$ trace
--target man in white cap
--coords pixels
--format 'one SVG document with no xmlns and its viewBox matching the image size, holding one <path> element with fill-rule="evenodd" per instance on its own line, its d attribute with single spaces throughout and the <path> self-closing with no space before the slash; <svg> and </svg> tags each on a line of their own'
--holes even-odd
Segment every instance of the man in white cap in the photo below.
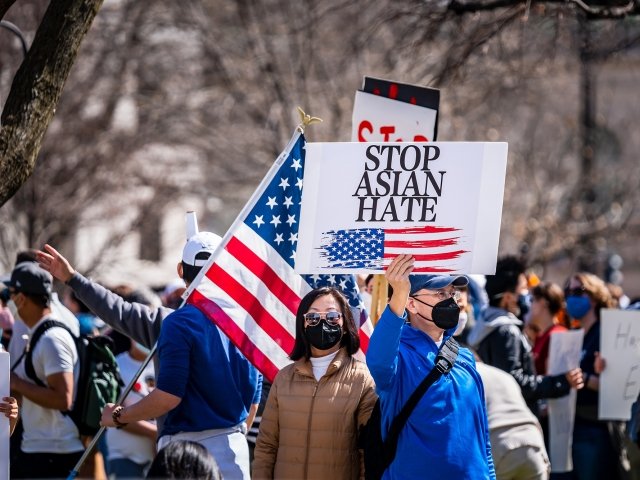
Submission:
<svg viewBox="0 0 640 480">
<path fill-rule="evenodd" d="M 130 422 L 159 417 L 159 449 L 173 440 L 192 440 L 202 444 L 213 454 L 225 478 L 249 478 L 249 463 L 248 448 L 245 436 L 247 425 L 251 423 L 260 399 L 262 377 L 241 353 L 204 313 L 192 305 L 187 305 L 173 312 L 163 307 L 153 310 L 140 304 L 131 304 L 78 274 L 56 250 L 47 245 L 38 256 L 41 265 L 57 278 L 71 286 L 78 297 L 105 322 L 145 346 L 150 347 L 158 340 L 156 371 L 158 375 L 156 387 L 152 393 L 136 404 L 126 407 L 109 404 L 103 411 L 103 425 L 120 427 Z M 220 242 L 220 237 L 210 232 L 198 232 L 189 238 L 183 250 L 182 260 L 177 267 L 178 273 L 187 286 L 194 280 Z"/>
<path fill-rule="evenodd" d="M 483 386 L 470 351 L 460 347 L 456 357 L 447 356 L 449 371 L 435 357 L 450 344 L 445 344 L 457 328 L 460 310 L 455 300 L 457 287 L 467 286 L 468 280 L 465 276 L 433 275 L 411 275 L 415 259 L 409 255 L 399 255 L 390 264 L 385 275 L 394 292 L 372 335 L 367 353 L 367 364 L 375 381 L 380 400 L 382 438 L 386 440 L 393 420 L 432 370 L 444 371 L 420 398 L 398 436 L 396 453 L 382 475 L 382 479 L 424 477 L 435 478 L 496 479 L 491 453 Z"/>
</svg>

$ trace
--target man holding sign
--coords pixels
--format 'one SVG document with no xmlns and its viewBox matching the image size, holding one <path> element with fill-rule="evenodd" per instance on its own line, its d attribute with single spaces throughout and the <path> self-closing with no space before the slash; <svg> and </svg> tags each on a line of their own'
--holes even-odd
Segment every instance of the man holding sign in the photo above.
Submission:
<svg viewBox="0 0 640 480">
<path fill-rule="evenodd" d="M 467 286 L 468 280 L 465 276 L 433 275 L 410 275 L 416 262 L 413 256 L 401 254 L 392 261 L 386 272 L 387 280 L 393 288 L 393 294 L 373 333 L 367 354 L 367 364 L 376 383 L 376 388 L 380 397 L 382 438 L 388 439 L 390 426 L 408 400 L 428 375 L 435 369 L 442 371 L 439 354 L 448 347 L 457 348 L 457 344 L 449 342 L 458 324 L 459 309 L 454 299 L 457 293 L 455 287 Z M 398 436 L 396 455 L 384 473 L 383 478 L 413 478 L 426 475 L 430 478 L 495 479 L 482 381 L 470 351 L 460 347 L 450 369 L 436 380 L 421 397 Z"/>
</svg>

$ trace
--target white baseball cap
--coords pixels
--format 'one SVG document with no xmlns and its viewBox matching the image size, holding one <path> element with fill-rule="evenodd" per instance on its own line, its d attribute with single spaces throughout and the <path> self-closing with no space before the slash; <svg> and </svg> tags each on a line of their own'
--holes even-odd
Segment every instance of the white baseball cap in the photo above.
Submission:
<svg viewBox="0 0 640 480">
<path fill-rule="evenodd" d="M 207 263 L 207 259 L 196 259 L 197 255 L 202 252 L 207 252 L 211 255 L 220 243 L 222 239 L 221 237 L 211 232 L 199 232 L 189 238 L 183 250 L 182 259 L 184 263 L 192 266 L 201 267 Z"/>
</svg>

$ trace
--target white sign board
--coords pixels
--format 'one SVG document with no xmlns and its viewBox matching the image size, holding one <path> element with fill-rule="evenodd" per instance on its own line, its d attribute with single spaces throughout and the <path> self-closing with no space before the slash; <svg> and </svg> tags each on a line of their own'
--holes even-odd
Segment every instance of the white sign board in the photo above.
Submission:
<svg viewBox="0 0 640 480">
<path fill-rule="evenodd" d="M 573 470 L 572 457 L 572 442 L 577 393 L 576 389 L 571 389 L 569 394 L 563 397 L 547 400 L 549 420 L 549 455 L 552 472 L 567 472 Z M 579 367 L 584 333 L 581 329 L 564 332 L 553 333 L 550 338 L 548 368 L 548 375 L 559 375 Z"/>
<path fill-rule="evenodd" d="M 373 94 L 357 91 L 355 98 L 352 120 L 352 142 L 417 142 L 432 141 L 434 137 L 437 112 L 432 109 L 399 101 Z"/>
<path fill-rule="evenodd" d="M 9 460 L 10 456 L 9 447 L 9 432 L 10 428 L 8 419 L 3 413 L 0 417 L 0 480 L 9 480 Z M 0 350 L 0 399 L 10 395 L 10 355 L 6 352 Z"/>
<path fill-rule="evenodd" d="M 498 247 L 507 156 L 507 143 L 457 142 L 434 142 L 430 143 L 307 143 L 301 213 L 295 269 L 300 273 L 381 273 L 396 255 L 403 253 L 413 254 L 416 260 L 414 273 L 447 273 L 492 274 L 495 270 Z"/>
<path fill-rule="evenodd" d="M 640 311 L 634 310 L 626 310 L 604 309 L 601 314 L 600 353 L 607 366 L 600 376 L 599 397 L 599 410 L 598 414 L 600 419 L 623 420 L 629 420 L 631 413 L 631 405 L 636 400 L 640 387 Z"/>
</svg>

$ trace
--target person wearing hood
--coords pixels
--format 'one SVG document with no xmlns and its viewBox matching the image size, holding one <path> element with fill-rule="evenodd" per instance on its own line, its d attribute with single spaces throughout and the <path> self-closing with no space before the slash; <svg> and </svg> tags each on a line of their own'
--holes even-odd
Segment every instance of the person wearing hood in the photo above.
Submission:
<svg viewBox="0 0 640 480">
<path fill-rule="evenodd" d="M 539 417 L 539 400 L 550 398 L 557 398 L 567 395 L 572 387 L 580 390 L 583 386 L 582 370 L 577 368 L 563 374 L 546 376 L 536 374 L 531 346 L 522 330 L 523 323 L 518 317 L 524 294 L 527 289 L 527 283 L 524 264 L 512 255 L 498 260 L 495 275 L 487 275 L 485 289 L 489 298 L 489 305 L 485 310 L 469 335 L 468 342 L 476 351 L 484 363 L 501 369 L 512 375 L 519 384 L 527 404 L 533 413 Z"/>
<path fill-rule="evenodd" d="M 367 355 L 367 364 L 375 381 L 380 400 L 383 439 L 385 439 L 391 423 L 412 394 L 433 368 L 441 346 L 452 336 L 458 326 L 459 308 L 454 298 L 458 295 L 456 288 L 466 286 L 469 280 L 464 276 L 434 275 L 411 275 L 415 259 L 410 255 L 398 255 L 387 268 L 386 277 L 394 292 L 372 334 Z M 483 385 L 472 354 L 468 349 L 460 348 L 452 369 L 437 380 L 420 399 L 399 436 L 396 456 L 384 473 L 382 479 L 409 478 L 427 475 L 431 478 L 495 479 L 495 472 L 491 451 Z"/>
</svg>

